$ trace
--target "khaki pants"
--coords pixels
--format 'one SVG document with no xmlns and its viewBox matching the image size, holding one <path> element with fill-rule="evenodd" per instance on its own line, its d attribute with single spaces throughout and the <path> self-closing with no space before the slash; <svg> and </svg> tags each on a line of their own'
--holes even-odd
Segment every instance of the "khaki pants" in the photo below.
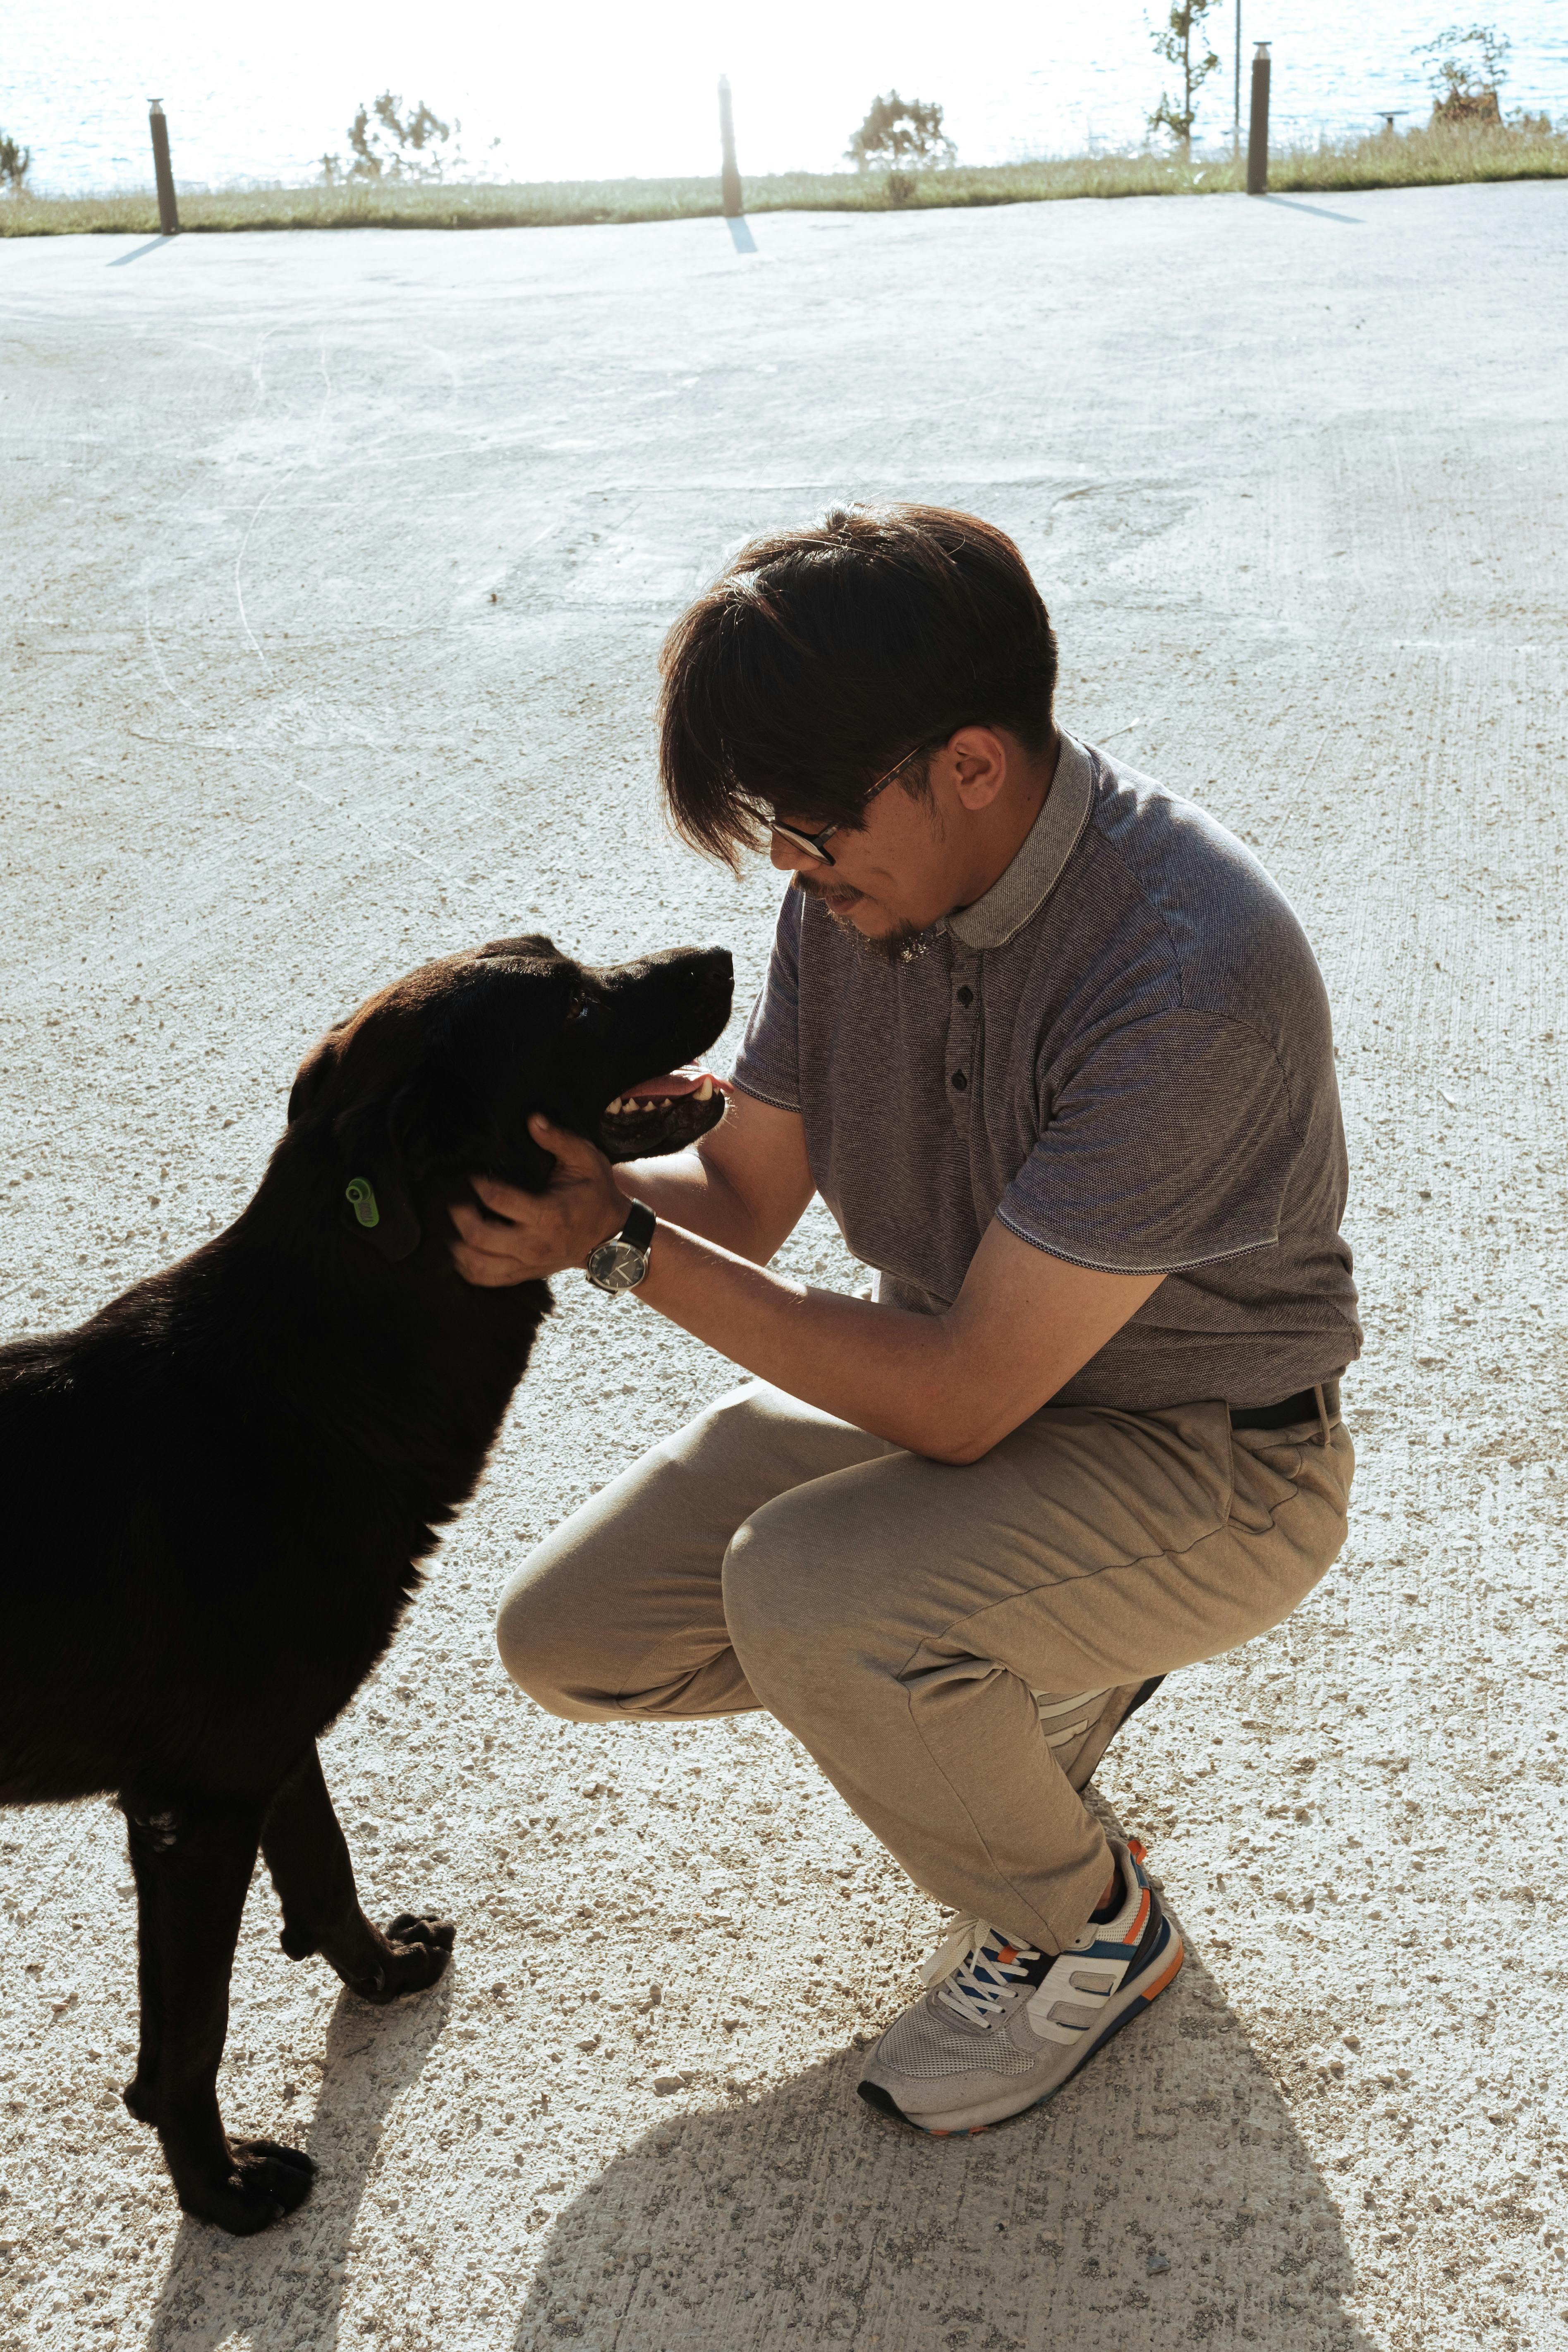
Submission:
<svg viewBox="0 0 1568 2352">
<path fill-rule="evenodd" d="M 1111 1872 L 1104 1833 L 1079 1794 L 1142 1680 L 1226 1651 L 1284 1620 L 1323 1574 L 1342 1545 L 1354 1451 L 1342 1425 L 1233 1432 L 1226 1406 L 1212 1402 L 1140 1414 L 1099 1408 L 1046 1408 L 973 1465 L 949 1466 L 908 1453 L 758 1383 L 723 1398 L 576 1511 L 517 1571 L 500 1601 L 497 1641 L 509 1674 L 544 1707 L 574 1720 L 705 1717 L 763 1706 L 796 1736 L 872 1832 L 935 1899 L 1052 1954 L 1079 1935 Z"/>
</svg>

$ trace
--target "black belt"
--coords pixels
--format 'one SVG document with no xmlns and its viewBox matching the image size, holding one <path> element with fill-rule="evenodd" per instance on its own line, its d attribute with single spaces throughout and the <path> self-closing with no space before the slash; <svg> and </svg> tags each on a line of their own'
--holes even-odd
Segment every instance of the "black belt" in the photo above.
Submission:
<svg viewBox="0 0 1568 2352">
<path fill-rule="evenodd" d="M 1310 1388 L 1272 1405 L 1255 1408 L 1230 1409 L 1229 1418 L 1234 1428 L 1277 1429 L 1305 1422 L 1314 1422 L 1320 1417 L 1317 1393 Z M 1324 1409 L 1331 1423 L 1340 1418 L 1340 1382 L 1336 1376 L 1321 1383 Z"/>
</svg>

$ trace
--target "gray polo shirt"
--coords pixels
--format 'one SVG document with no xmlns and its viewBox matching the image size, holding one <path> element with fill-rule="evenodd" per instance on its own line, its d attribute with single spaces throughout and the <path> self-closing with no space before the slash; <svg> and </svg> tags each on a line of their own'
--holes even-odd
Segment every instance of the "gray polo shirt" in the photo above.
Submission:
<svg viewBox="0 0 1568 2352">
<path fill-rule="evenodd" d="M 1239 1406 L 1273 1403 L 1341 1370 L 1361 1348 L 1351 1255 L 1339 1232 L 1349 1181 L 1327 998 L 1311 950 L 1290 907 L 1255 856 L 1204 811 L 1065 733 L 1055 778 L 1040 815 L 1010 866 L 983 898 L 935 927 L 914 959 L 893 966 L 869 953 L 798 890 L 785 895 L 767 977 L 735 1067 L 736 1085 L 760 1100 L 802 1113 L 813 1178 L 852 1253 L 877 1272 L 880 1300 L 936 1313 L 953 1301 L 992 1219 L 1046 1254 L 1099 1270 L 1165 1275 L 1162 1286 L 1054 1401 L 1143 1409 L 1212 1398 Z"/>
</svg>

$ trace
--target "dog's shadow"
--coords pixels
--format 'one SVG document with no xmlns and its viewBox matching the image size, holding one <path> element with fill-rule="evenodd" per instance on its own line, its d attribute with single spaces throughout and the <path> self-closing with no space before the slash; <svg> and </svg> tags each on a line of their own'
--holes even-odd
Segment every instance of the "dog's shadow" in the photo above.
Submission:
<svg viewBox="0 0 1568 2352">
<path fill-rule="evenodd" d="M 328 2028 L 319 2095 L 306 2146 L 320 2168 L 310 2199 L 295 2215 L 252 2239 L 232 2239 L 207 2224 L 183 2216 L 143 2352 L 210 2352 L 236 2338 L 248 2340 L 264 2320 L 267 2340 L 307 2345 L 321 2352 L 336 2341 L 343 2275 L 364 2192 L 375 2170 L 387 2116 L 402 2094 L 417 2079 L 447 2021 L 454 1990 L 451 1971 L 426 1993 L 382 2011 L 341 1991 Z"/>
</svg>

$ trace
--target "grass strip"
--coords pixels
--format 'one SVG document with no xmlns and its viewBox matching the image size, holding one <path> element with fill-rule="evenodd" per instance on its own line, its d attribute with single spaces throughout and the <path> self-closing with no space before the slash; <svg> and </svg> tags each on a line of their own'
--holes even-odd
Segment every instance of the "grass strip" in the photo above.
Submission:
<svg viewBox="0 0 1568 2352">
<path fill-rule="evenodd" d="M 181 226 L 189 232 L 363 227 L 479 228 L 647 222 L 718 215 L 721 210 L 719 178 L 713 177 L 497 184 L 437 184 L 388 181 L 327 186 L 180 189 Z M 1184 163 L 1148 151 L 911 173 L 901 188 L 884 173 L 786 173 L 744 178 L 747 213 L 803 209 L 858 212 L 958 207 L 1068 199 L 1238 193 L 1242 170 L 1228 160 Z M 1568 176 L 1568 135 L 1556 130 L 1440 126 L 1279 150 L 1270 156 L 1270 193 L 1337 192 Z M 156 200 L 150 191 L 96 196 L 15 195 L 0 199 L 0 235 L 25 236 L 89 233 L 156 234 Z"/>
</svg>

